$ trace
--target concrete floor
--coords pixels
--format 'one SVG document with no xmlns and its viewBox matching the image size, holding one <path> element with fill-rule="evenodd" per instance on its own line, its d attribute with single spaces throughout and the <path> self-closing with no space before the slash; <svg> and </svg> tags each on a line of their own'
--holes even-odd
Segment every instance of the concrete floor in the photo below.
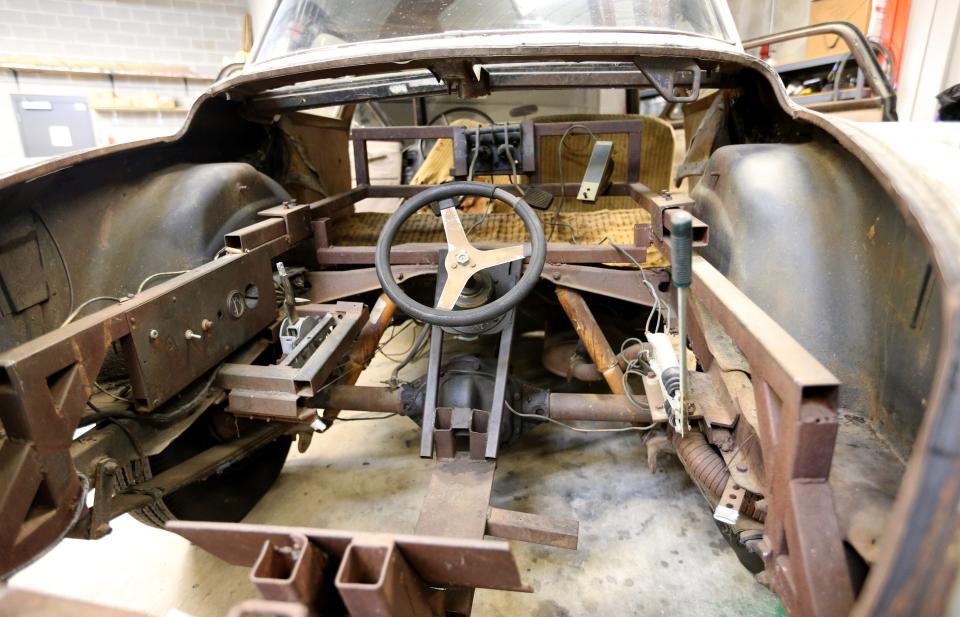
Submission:
<svg viewBox="0 0 960 617">
<path fill-rule="evenodd" d="M 580 434 L 546 424 L 524 435 L 518 443 L 502 450 L 491 504 L 522 511 L 573 517 L 580 521 L 580 546 L 576 552 L 513 542 L 514 553 L 533 595 L 478 590 L 473 614 L 479 617 L 529 616 L 534 617 L 687 615 L 782 615 L 778 599 L 752 579 L 720 535 L 702 498 L 675 459 L 663 456 L 658 474 L 649 474 L 640 435 L 633 433 Z M 247 517 L 246 522 L 412 533 L 429 480 L 432 462 L 418 458 L 419 429 L 407 419 L 396 417 L 379 421 L 338 423 L 322 435 L 316 435 L 307 454 L 292 453 L 275 486 Z M 247 579 L 248 569 L 229 566 L 178 537 L 140 524 L 126 516 L 114 521 L 112 534 L 96 542 L 67 540 L 11 580 L 11 585 L 148 612 L 155 615 L 185 613 L 199 617 L 222 616 L 232 604 L 258 595 Z M 359 383 L 378 385 L 395 365 L 379 354 Z M 399 354 L 412 342 L 410 328 L 385 348 Z M 421 370 L 412 365 L 403 373 L 413 378 Z"/>
</svg>

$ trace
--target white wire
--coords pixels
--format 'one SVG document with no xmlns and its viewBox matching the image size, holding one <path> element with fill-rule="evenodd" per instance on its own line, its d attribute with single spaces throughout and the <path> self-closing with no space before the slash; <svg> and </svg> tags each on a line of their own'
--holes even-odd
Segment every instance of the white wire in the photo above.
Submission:
<svg viewBox="0 0 960 617">
<path fill-rule="evenodd" d="M 657 313 L 656 331 L 660 329 L 661 321 L 665 316 L 665 320 L 666 331 L 669 331 L 671 324 L 671 310 L 669 306 L 661 300 L 659 295 L 654 287 L 647 278 L 644 267 L 625 249 L 612 241 L 609 236 L 605 236 L 598 244 L 606 242 L 625 256 L 636 266 L 640 273 L 642 279 L 642 283 L 651 295 L 654 302 L 645 324 L 645 331 L 650 332 L 650 326 L 654 313 Z"/>
<path fill-rule="evenodd" d="M 519 412 L 512 407 L 505 399 L 504 404 L 510 412 L 519 417 L 540 420 L 549 422 L 570 430 L 582 433 L 600 433 L 611 432 L 646 431 L 656 427 L 658 423 L 652 423 L 643 427 L 638 427 L 634 426 L 617 428 L 593 429 L 587 429 L 575 427 L 561 422 L 549 417 L 533 414 L 528 414 Z"/>
<path fill-rule="evenodd" d="M 171 271 L 154 273 L 143 280 L 138 287 L 136 292 L 137 294 L 141 293 L 149 282 L 157 278 L 164 277 L 171 277 L 176 276 L 190 272 L 189 270 L 181 270 L 179 271 Z"/>
<path fill-rule="evenodd" d="M 554 232 L 558 226 L 565 226 L 571 228 L 573 244 L 576 244 L 576 233 L 572 226 L 560 223 L 560 212 L 565 203 L 565 189 L 563 169 L 563 148 L 565 140 L 572 130 L 578 128 L 583 130 L 591 136 L 594 142 L 598 141 L 597 137 L 589 128 L 582 124 L 571 124 L 565 131 L 561 137 L 558 146 L 558 171 L 560 183 L 560 199 L 554 214 L 553 220 L 550 224 L 551 230 L 548 240 L 552 239 Z"/>
<path fill-rule="evenodd" d="M 83 309 L 95 302 L 106 301 L 110 301 L 115 303 L 119 303 L 123 302 L 123 299 L 111 296 L 97 296 L 88 299 L 82 303 L 61 323 L 60 328 L 72 322 Z"/>
</svg>

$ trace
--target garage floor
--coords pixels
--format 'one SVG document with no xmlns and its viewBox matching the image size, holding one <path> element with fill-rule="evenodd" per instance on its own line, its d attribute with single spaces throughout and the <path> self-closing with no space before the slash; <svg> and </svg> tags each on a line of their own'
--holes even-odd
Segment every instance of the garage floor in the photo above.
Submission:
<svg viewBox="0 0 960 617">
<path fill-rule="evenodd" d="M 520 442 L 501 452 L 492 505 L 528 512 L 574 517 L 580 520 L 580 546 L 576 552 L 513 542 L 514 552 L 533 594 L 477 591 L 474 615 L 478 617 L 537 617 L 655 615 L 782 615 L 779 601 L 742 568 L 716 528 L 703 499 L 674 458 L 663 456 L 658 474 L 649 474 L 640 435 L 633 433 L 580 434 L 546 424 L 524 435 Z M 323 435 L 316 435 L 307 454 L 292 453 L 276 485 L 247 517 L 246 522 L 412 533 L 428 483 L 432 462 L 418 458 L 419 429 L 407 419 L 396 417 L 378 421 L 338 423 Z M 248 570 L 227 565 L 178 537 L 140 524 L 126 516 L 113 522 L 114 533 L 95 543 L 69 539 L 11 580 L 13 585 L 140 610 L 156 615 L 180 611 L 198 617 L 222 616 L 232 604 L 257 595 L 247 578 Z M 378 385 L 395 365 L 379 354 L 359 383 Z M 387 352 L 401 353 L 413 342 L 410 328 L 385 347 Z M 418 375 L 421 369 L 411 365 L 402 375 Z"/>
</svg>

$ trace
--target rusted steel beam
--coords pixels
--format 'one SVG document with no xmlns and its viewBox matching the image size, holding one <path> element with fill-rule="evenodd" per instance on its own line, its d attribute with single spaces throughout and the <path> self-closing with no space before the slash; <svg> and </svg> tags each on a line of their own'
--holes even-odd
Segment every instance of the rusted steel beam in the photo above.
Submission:
<svg viewBox="0 0 960 617">
<path fill-rule="evenodd" d="M 764 529 L 763 558 L 773 586 L 789 612 L 807 616 L 847 614 L 853 604 L 853 590 L 846 564 L 841 536 L 828 480 L 838 427 L 837 412 L 839 381 L 780 326 L 702 257 L 694 256 L 692 264 L 692 293 L 715 318 L 746 357 L 750 367 L 758 410 L 759 435 L 764 457 L 767 510 Z"/>
<path fill-rule="evenodd" d="M 594 363 L 604 378 L 613 393 L 622 395 L 624 391 L 623 386 L 623 372 L 620 368 L 616 355 L 610 346 L 582 296 L 573 290 L 558 286 L 556 290 L 556 294 L 565 312 L 573 325 Z"/>
<path fill-rule="evenodd" d="M 431 187 L 433 185 L 399 185 L 379 184 L 368 187 L 368 196 L 372 198 L 409 198 Z M 579 182 L 566 182 L 562 185 L 558 183 L 536 183 L 536 187 L 556 197 L 563 195 L 569 197 L 576 197 L 581 186 Z M 601 196 L 626 196 L 630 194 L 630 184 L 622 182 L 611 182 Z M 516 186 L 512 184 L 499 184 L 494 186 L 515 195 L 520 194 Z"/>
<path fill-rule="evenodd" d="M 427 587 L 394 543 L 389 541 L 371 542 L 355 541 L 347 548 L 336 577 L 336 587 L 351 616 L 362 617 L 440 617 L 444 614 L 442 592 Z"/>
<path fill-rule="evenodd" d="M 633 404 L 623 395 L 616 394 L 608 395 L 600 394 L 550 393 L 548 400 L 547 417 L 561 421 L 590 421 L 623 422 L 649 424 L 652 420 L 649 409 L 643 410 Z"/>
<path fill-rule="evenodd" d="M 217 378 L 219 386 L 230 390 L 228 411 L 243 416 L 265 418 L 295 422 L 303 422 L 314 417 L 314 411 L 301 406 L 301 400 L 313 396 L 337 367 L 350 347 L 354 343 L 357 332 L 365 323 L 368 316 L 366 307 L 359 303 L 338 302 L 334 305 L 303 305 L 298 310 L 304 315 L 332 318 L 332 328 L 299 368 L 282 362 L 276 365 L 262 366 L 230 363 L 223 365 Z"/>
<path fill-rule="evenodd" d="M 578 544 L 579 522 L 575 519 L 551 517 L 491 507 L 488 514 L 485 534 L 504 539 L 519 541 L 576 550 Z"/>
<path fill-rule="evenodd" d="M 317 396 L 310 400 L 310 405 L 327 410 L 324 416 L 329 417 L 331 411 L 348 410 L 390 413 L 400 413 L 402 409 L 401 390 L 375 386 L 341 385 L 337 384 L 328 388 Z"/>
<path fill-rule="evenodd" d="M 146 411 L 156 408 L 176 392 L 175 385 L 186 386 L 246 341 L 216 327 L 216 311 L 228 309 L 229 292 L 253 282 L 262 287 L 264 272 L 269 282 L 269 261 L 259 251 L 241 256 L 227 256 L 151 288 L 126 301 L 100 310 L 0 354 L 0 420 L 7 438 L 0 448 L 0 521 L 0 574 L 7 572 L 57 542 L 81 507 L 82 490 L 70 453 L 71 442 L 110 346 L 120 340 L 126 352 L 138 407 Z M 254 334 L 274 319 L 276 310 L 269 302 L 261 302 L 257 308 L 247 307 L 241 294 L 240 327 L 233 330 Z M 201 320 L 206 317 L 214 324 L 203 341 L 185 340 L 185 330 L 202 331 Z M 212 287 L 224 293 L 215 297 L 198 293 L 196 289 Z M 205 349 L 197 346 L 211 339 L 218 344 Z M 152 329 L 159 330 L 156 338 L 149 336 Z M 224 312 L 224 320 L 233 319 Z"/>
<path fill-rule="evenodd" d="M 380 289 L 381 286 L 376 274 L 375 268 L 360 268 L 362 269 L 314 271 L 307 272 L 306 277 L 310 284 L 310 288 L 306 293 L 312 302 L 323 303 L 341 299 L 367 292 Z M 437 265 L 392 265 L 391 270 L 395 279 L 400 282 L 419 276 L 437 273 Z"/>
<path fill-rule="evenodd" d="M 669 231 L 672 226 L 672 216 L 671 211 L 681 209 L 688 209 L 694 205 L 693 200 L 685 193 L 666 191 L 657 192 L 640 183 L 631 183 L 628 188 L 629 195 L 642 207 L 647 210 L 651 217 L 652 239 L 657 247 L 664 255 L 668 255 L 669 243 L 663 241 L 669 237 Z M 693 247 L 699 247 L 706 246 L 709 242 L 709 225 L 693 216 Z"/>
<path fill-rule="evenodd" d="M 272 218 L 257 222 L 233 232 L 227 233 L 224 237 L 225 247 L 236 251 L 247 252 L 284 236 L 287 230 L 285 221 L 280 218 Z"/>
<path fill-rule="evenodd" d="M 625 259 L 624 255 L 615 248 L 605 245 L 583 245 L 550 242 L 547 247 L 547 263 L 572 264 L 622 263 Z M 374 265 L 376 246 L 332 246 L 316 248 L 317 263 L 324 265 Z M 436 265 L 438 261 L 438 253 L 447 246 L 441 243 L 409 243 L 392 246 L 390 256 L 390 265 Z M 647 247 L 620 246 L 641 264 L 647 259 Z M 475 247 L 484 250 L 506 247 L 506 243 L 479 243 Z"/>
<path fill-rule="evenodd" d="M 646 287 L 642 284 L 641 273 L 634 269 L 618 269 L 547 263 L 542 270 L 541 278 L 565 287 L 618 299 L 646 306 L 653 306 L 654 300 Z M 669 279 L 665 270 L 656 271 L 652 270 L 645 273 L 646 277 L 654 286 Z"/>
<path fill-rule="evenodd" d="M 528 585 L 524 584 L 508 543 L 471 538 L 437 537 L 422 535 L 401 535 L 306 528 L 207 522 L 172 521 L 167 524 L 168 529 L 230 564 L 249 567 L 255 563 L 261 552 L 265 541 L 270 540 L 282 545 L 292 535 L 303 535 L 334 562 L 341 560 L 351 543 L 374 544 L 388 540 L 396 544 L 410 565 L 426 584 L 441 587 L 483 588 L 524 592 L 532 591 Z"/>
<path fill-rule="evenodd" d="M 346 191 L 309 204 L 312 218 L 315 219 L 326 217 L 331 218 L 336 218 L 352 211 L 352 206 L 357 202 L 364 199 L 368 196 L 369 187 L 361 183 L 361 185 Z"/>
<path fill-rule="evenodd" d="M 312 235 L 311 221 L 312 213 L 310 206 L 306 204 L 298 204 L 294 202 L 286 201 L 281 204 L 258 212 L 258 216 L 270 219 L 279 219 L 283 220 L 288 241 L 291 245 L 299 243 Z"/>
<path fill-rule="evenodd" d="M 296 532 L 280 538 L 269 538 L 264 540 L 261 551 L 250 572 L 250 579 L 265 600 L 272 601 L 298 603 L 306 605 L 312 604 L 322 583 L 324 570 L 328 563 L 328 556 L 309 541 L 305 535 Z"/>
</svg>

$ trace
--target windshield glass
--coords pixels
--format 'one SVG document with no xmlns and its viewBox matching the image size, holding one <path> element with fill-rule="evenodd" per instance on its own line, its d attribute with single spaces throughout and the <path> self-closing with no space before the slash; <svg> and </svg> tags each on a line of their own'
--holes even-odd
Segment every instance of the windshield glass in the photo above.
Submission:
<svg viewBox="0 0 960 617">
<path fill-rule="evenodd" d="M 724 32 L 713 0 L 280 0 L 256 58 L 258 62 L 300 50 L 350 43 L 441 33 L 452 31 L 592 29 L 641 30 L 660 29 L 700 34 L 722 39 L 730 38 Z"/>
</svg>

